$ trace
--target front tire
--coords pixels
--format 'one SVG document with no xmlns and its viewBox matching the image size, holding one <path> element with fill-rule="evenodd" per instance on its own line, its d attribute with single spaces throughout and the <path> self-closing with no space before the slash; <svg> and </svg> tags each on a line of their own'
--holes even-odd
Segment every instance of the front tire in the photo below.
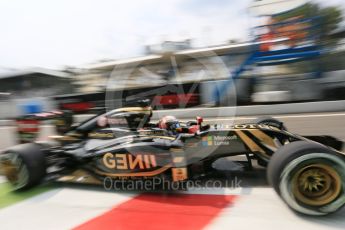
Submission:
<svg viewBox="0 0 345 230">
<path fill-rule="evenodd" d="M 259 117 L 256 119 L 254 121 L 255 124 L 261 124 L 268 125 L 278 128 L 278 129 L 287 131 L 287 129 L 284 124 L 284 123 L 272 117 L 268 116 L 261 116 L 263 117 Z"/>
<path fill-rule="evenodd" d="M 298 212 L 309 215 L 325 215 L 335 212 L 345 205 L 345 157 L 331 149 L 318 143 L 302 141 L 297 141 L 286 145 L 279 149 L 272 157 L 268 165 L 267 174 L 268 180 L 275 190 L 289 207 Z"/>
<path fill-rule="evenodd" d="M 2 172 L 10 183 L 11 183 L 15 190 L 26 189 L 38 184 L 42 181 L 46 174 L 46 166 L 44 154 L 43 154 L 39 145 L 33 143 L 29 143 L 16 146 L 9 149 L 4 153 L 0 155 L 0 166 Z"/>
</svg>

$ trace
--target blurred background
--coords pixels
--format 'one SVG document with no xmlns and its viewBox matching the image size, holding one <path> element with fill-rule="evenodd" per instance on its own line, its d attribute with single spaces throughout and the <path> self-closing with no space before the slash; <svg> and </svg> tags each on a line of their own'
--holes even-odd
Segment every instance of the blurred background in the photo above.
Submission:
<svg viewBox="0 0 345 230">
<path fill-rule="evenodd" d="M 148 97 L 156 109 L 170 109 L 186 107 L 232 106 L 300 102 L 345 100 L 345 5 L 343 0 L 316 1 L 298 0 L 277 1 L 273 0 L 183 0 L 160 1 L 156 0 L 134 1 L 62 1 L 47 2 L 42 0 L 22 1 L 5 1 L 0 2 L 0 23 L 2 30 L 0 41 L 0 119 L 9 119 L 26 114 L 58 109 L 66 109 L 78 113 L 93 113 L 106 108 L 106 99 L 123 101 L 131 95 L 131 100 Z M 108 91 L 122 92 L 113 98 L 106 97 Z M 153 92 L 143 96 L 141 92 Z"/>
<path fill-rule="evenodd" d="M 62 134 L 73 122 L 77 123 L 105 110 L 114 108 L 139 99 L 150 99 L 154 111 L 152 121 L 157 120 L 165 115 L 173 115 L 185 122 L 201 115 L 208 124 L 225 125 L 250 121 L 261 115 L 273 116 L 283 122 L 290 132 L 306 136 L 317 135 L 329 135 L 345 142 L 345 0 L 130 0 L 124 1 L 102 0 L 29 0 L 0 0 L 0 150 L 20 143 L 45 140 L 53 135 Z M 238 178 L 244 179 L 243 189 L 213 188 L 193 192 L 207 195 L 218 194 L 211 199 L 194 195 L 177 202 L 164 194 L 156 201 L 145 200 L 144 204 L 125 191 L 110 193 L 87 187 L 65 187 L 49 190 L 43 187 L 21 193 L 14 193 L 4 178 L 0 175 L 0 208 L 27 199 L 0 211 L 1 229 L 33 228 L 38 229 L 71 229 L 102 213 L 112 213 L 111 219 L 107 217 L 108 228 L 126 226 L 129 218 L 135 226 L 150 228 L 152 223 L 164 229 L 189 228 L 184 220 L 199 224 L 215 215 L 216 219 L 204 224 L 210 229 L 222 229 L 226 226 L 239 226 L 243 229 L 252 229 L 262 225 L 267 229 L 285 228 L 322 229 L 345 229 L 344 210 L 334 216 L 309 218 L 295 214 L 279 201 L 272 189 L 267 187 L 265 172 L 255 170 Z M 230 195 L 236 201 L 220 205 L 224 195 Z M 65 120 L 59 126 L 59 110 L 69 110 L 64 115 Z M 109 212 L 124 202 L 132 206 L 121 206 L 120 211 Z M 239 174 L 224 170 L 226 179 Z M 96 227 L 105 228 L 106 224 Z"/>
</svg>

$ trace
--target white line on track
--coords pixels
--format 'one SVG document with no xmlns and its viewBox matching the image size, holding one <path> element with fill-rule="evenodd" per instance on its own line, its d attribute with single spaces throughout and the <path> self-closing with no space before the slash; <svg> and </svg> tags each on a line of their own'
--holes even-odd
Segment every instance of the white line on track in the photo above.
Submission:
<svg viewBox="0 0 345 230">
<path fill-rule="evenodd" d="M 326 117 L 330 117 L 345 116 L 345 113 L 335 113 L 333 114 L 309 114 L 291 115 L 285 115 L 274 116 L 272 117 L 280 119 L 289 118 L 305 118 Z M 237 120 L 245 120 L 252 119 L 260 116 L 252 116 L 250 117 L 243 117 L 225 118 L 215 118 L 205 119 L 205 121 L 218 121 Z"/>
<path fill-rule="evenodd" d="M 15 230 L 22 229 L 34 229 L 38 230 L 55 229 L 70 229 L 79 225 L 93 218 L 130 199 L 137 194 L 133 193 L 118 193 L 99 191 L 95 191 L 84 189 L 60 188 L 62 189 L 54 189 L 26 200 L 0 210 L 0 221 L 1 229 Z"/>
<path fill-rule="evenodd" d="M 209 230 L 219 230 L 227 228 L 230 229 L 246 229 L 250 230 L 257 229 L 261 229 L 272 230 L 276 229 L 283 230 L 297 229 L 312 230 L 339 230 L 344 228 L 345 221 L 343 217 L 345 210 L 326 217 L 309 217 L 297 214 L 290 210 L 287 206 L 271 188 L 253 188 L 251 195 L 241 195 L 234 204 L 227 208 L 223 209 L 221 213 L 204 229 Z"/>
<path fill-rule="evenodd" d="M 190 188 L 186 191 L 182 191 L 181 193 L 186 194 L 205 194 L 224 195 L 250 195 L 252 192 L 252 188 L 222 188 L 210 187 L 206 188 Z M 271 190 L 271 188 L 265 188 L 263 189 L 267 189 Z"/>
</svg>

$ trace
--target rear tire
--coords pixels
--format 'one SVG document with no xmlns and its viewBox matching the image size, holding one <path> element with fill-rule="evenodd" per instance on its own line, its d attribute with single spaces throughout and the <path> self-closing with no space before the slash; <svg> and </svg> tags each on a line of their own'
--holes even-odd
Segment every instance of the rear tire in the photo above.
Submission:
<svg viewBox="0 0 345 230">
<path fill-rule="evenodd" d="M 4 153 L 0 155 L 0 164 L 3 172 L 7 179 L 13 186 L 15 190 L 17 190 L 29 188 L 40 183 L 46 174 L 46 167 L 45 158 L 40 146 L 37 144 L 31 143 L 16 146 L 9 149 Z"/>
<path fill-rule="evenodd" d="M 268 180 L 275 190 L 289 207 L 298 212 L 309 215 L 325 215 L 335 212 L 345 205 L 345 157 L 331 149 L 318 143 L 302 141 L 297 141 L 286 145 L 279 149 L 272 157 L 268 165 L 267 174 Z"/>
</svg>

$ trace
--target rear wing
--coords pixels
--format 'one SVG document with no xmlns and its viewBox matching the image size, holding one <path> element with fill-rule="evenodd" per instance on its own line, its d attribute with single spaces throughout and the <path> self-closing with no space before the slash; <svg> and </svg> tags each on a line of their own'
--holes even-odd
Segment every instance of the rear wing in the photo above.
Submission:
<svg viewBox="0 0 345 230">
<path fill-rule="evenodd" d="M 69 130 L 73 123 L 73 113 L 70 111 L 60 111 L 54 110 L 56 111 L 45 112 L 32 114 L 28 114 L 18 117 L 15 119 L 20 142 L 22 143 L 26 143 L 34 141 L 37 137 L 40 131 L 40 127 L 44 121 L 51 120 L 53 125 L 55 126 L 55 129 L 58 134 L 63 134 Z"/>
</svg>

